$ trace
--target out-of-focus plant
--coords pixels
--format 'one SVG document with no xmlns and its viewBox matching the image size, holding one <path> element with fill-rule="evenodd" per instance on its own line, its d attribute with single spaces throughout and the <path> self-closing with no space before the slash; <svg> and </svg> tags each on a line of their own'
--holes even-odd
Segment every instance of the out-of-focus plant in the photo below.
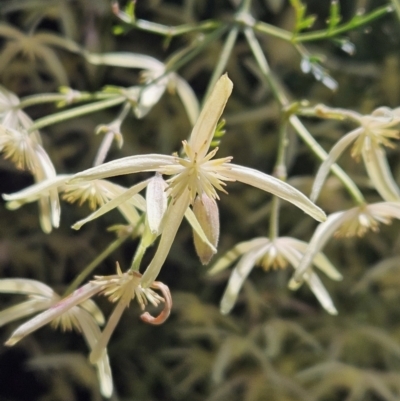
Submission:
<svg viewBox="0 0 400 401">
<path fill-rule="evenodd" d="M 389 106 L 356 98 L 353 112 L 340 96 L 349 68 L 333 68 L 345 54 L 354 55 L 363 30 L 374 29 L 382 21 L 398 29 L 391 12 L 399 8 L 396 0 L 360 11 L 336 0 L 319 6 L 300 0 L 214 2 L 207 10 L 201 2 L 147 2 L 108 3 L 108 16 L 103 2 L 79 4 L 84 16 L 72 21 L 76 12 L 68 2 L 4 2 L 0 9 L 11 21 L 1 23 L 0 74 L 33 75 L 42 90 L 20 97 L 5 88 L 0 87 L 0 151 L 10 176 L 23 177 L 26 183 L 6 186 L 3 196 L 6 208 L 17 212 L 3 212 L 5 232 L 0 247 L 0 293 L 25 295 L 29 298 L 0 312 L 0 325 L 36 314 L 12 332 L 5 344 L 11 346 L 48 323 L 83 334 L 90 351 L 89 362 L 96 367 L 101 395 L 116 399 L 119 391 L 128 398 L 214 400 L 231 399 L 246 400 L 336 400 L 342 391 L 347 399 L 396 399 L 400 393 L 396 384 L 399 350 L 398 326 L 392 323 L 399 311 L 387 302 L 388 278 L 398 257 L 398 233 L 390 227 L 379 237 L 379 226 L 400 218 L 396 141 L 399 137 L 400 115 L 391 95 Z M 184 217 L 192 228 L 195 251 L 202 264 L 208 264 L 219 248 L 232 249 L 216 261 L 203 281 L 189 248 L 186 227 L 179 228 Z M 60 142 L 73 140 L 74 132 L 59 137 L 62 128 L 74 127 L 84 137 L 80 157 L 73 145 L 60 152 Z M 58 357 L 48 359 L 40 351 L 29 363 L 34 372 L 55 368 Z M 70 356 L 58 369 L 84 371 L 81 359 Z M 116 304 L 107 321 L 91 298 L 103 294 L 110 302 L 98 301 L 105 310 Z M 128 308 L 134 298 L 143 312 L 140 320 L 157 328 L 122 318 L 122 314 L 138 316 L 135 306 Z M 250 188 L 238 191 L 235 180 L 272 194 L 268 201 Z M 33 262 L 11 252 L 14 241 L 20 241 L 24 253 L 33 255 Z M 217 290 L 229 278 L 221 303 L 222 316 L 215 306 Z M 325 310 L 334 317 L 324 314 L 301 285 L 305 281 Z M 56 397 L 57 382 L 68 387 L 61 373 L 49 388 L 48 397 Z M 39 219 L 27 219 L 29 204 L 39 202 Z M 56 94 L 45 92 L 49 75 L 61 86 Z M 114 18 L 114 27 L 100 32 L 101 16 Z M 324 283 L 312 268 L 316 266 L 330 278 L 341 283 Z M 320 162 L 311 187 L 308 177 L 296 178 L 296 173 L 313 176 L 315 159 Z M 73 253 L 70 245 L 79 236 L 84 252 Z M 90 378 L 77 383 L 91 388 L 94 397 L 99 397 Z M 30 241 L 44 249 L 39 257 L 29 249 Z M 353 142 L 352 159 L 339 159 Z M 343 125 L 348 122 L 358 126 L 344 136 Z M 41 266 L 38 273 L 20 274 L 27 267 Z M 290 202 L 319 222 L 319 226 L 292 206 Z M 38 237 L 36 220 L 48 236 Z M 381 285 L 382 293 L 374 294 L 372 286 Z M 114 388 L 110 362 L 117 374 Z M 294 270 L 292 279 L 285 268 L 290 264 Z M 84 233 L 69 231 L 64 221 L 76 229 Z M 226 269 L 238 261 L 228 278 Z M 136 380 L 126 379 L 131 369 Z M 356 163 L 362 158 L 365 171 Z M 52 47 L 63 49 L 62 57 Z M 65 53 L 74 61 L 65 63 Z M 59 358 L 66 349 L 61 343 Z M 63 200 L 78 207 L 64 206 Z M 268 215 L 269 227 L 262 223 Z M 120 175 L 118 183 L 109 180 Z"/>
</svg>

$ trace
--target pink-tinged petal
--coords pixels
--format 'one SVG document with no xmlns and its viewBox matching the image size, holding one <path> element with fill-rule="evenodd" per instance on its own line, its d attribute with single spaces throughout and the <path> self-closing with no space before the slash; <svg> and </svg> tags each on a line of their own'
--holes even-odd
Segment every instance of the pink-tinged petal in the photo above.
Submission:
<svg viewBox="0 0 400 401">
<path fill-rule="evenodd" d="M 363 128 L 357 128 L 344 136 L 333 146 L 327 157 L 321 165 L 315 178 L 310 197 L 310 199 L 314 202 L 316 201 L 331 167 L 342 154 L 346 148 L 350 146 L 350 144 L 356 140 L 359 135 L 363 133 Z"/>
<path fill-rule="evenodd" d="M 228 314 L 231 310 L 235 304 L 239 293 L 246 279 L 250 273 L 254 266 L 256 262 L 265 252 L 265 248 L 261 247 L 247 253 L 240 259 L 238 263 L 234 268 L 229 279 L 227 286 L 220 303 L 220 309 L 222 314 Z"/>
<path fill-rule="evenodd" d="M 54 292 L 52 288 L 41 282 L 35 280 L 29 279 L 9 278 L 11 279 L 0 279 L 0 293 L 10 293 L 30 295 L 37 295 L 42 296 L 48 298 L 52 298 Z"/>
<path fill-rule="evenodd" d="M 115 198 L 106 203 L 97 210 L 84 219 L 77 222 L 71 227 L 76 230 L 81 228 L 84 224 L 97 218 L 101 216 L 131 199 L 135 195 L 139 192 L 143 190 L 148 184 L 150 180 L 146 180 L 128 189 L 120 195 L 115 197 Z"/>
<path fill-rule="evenodd" d="M 213 90 L 208 99 L 207 99 L 198 119 L 192 131 L 189 141 L 189 145 L 197 154 L 199 159 L 202 159 L 207 153 L 215 132 L 218 121 L 223 112 L 228 99 L 231 94 L 233 86 L 232 82 L 225 73 L 217 82 Z"/>
<path fill-rule="evenodd" d="M 165 261 L 182 220 L 190 202 L 190 194 L 189 190 L 187 190 L 179 196 L 175 201 L 171 201 L 166 213 L 163 225 L 163 229 L 160 241 L 156 252 L 152 260 L 143 275 L 141 282 L 142 288 L 150 287 L 158 275 Z"/>
<path fill-rule="evenodd" d="M 131 174 L 139 172 L 152 171 L 158 171 L 161 167 L 169 165 L 176 165 L 176 159 L 174 156 L 155 154 L 148 154 L 146 155 L 140 155 L 130 156 L 114 160 L 89 169 L 82 172 L 78 173 L 72 177 L 69 183 L 73 184 L 80 181 L 91 180 L 127 174 Z"/>
<path fill-rule="evenodd" d="M 164 299 L 164 308 L 158 316 L 154 317 L 148 312 L 143 313 L 140 317 L 145 322 L 154 325 L 159 325 L 164 323 L 168 318 L 170 314 L 172 307 L 172 297 L 169 289 L 166 285 L 161 282 L 156 281 L 150 286 L 161 291 Z"/>
<path fill-rule="evenodd" d="M 395 181 L 391 173 L 390 168 L 387 162 L 385 151 L 381 147 L 375 146 L 369 146 L 368 148 L 364 146 L 362 150 L 362 155 L 365 166 L 369 176 L 374 186 L 383 199 L 389 202 L 392 201 L 400 201 L 400 190 Z"/>
<path fill-rule="evenodd" d="M 230 179 L 239 181 L 255 187 L 270 193 L 288 201 L 298 207 L 318 221 L 324 221 L 326 216 L 322 209 L 321 209 L 312 202 L 302 193 L 290 185 L 276 178 L 254 169 L 233 164 L 230 164 L 230 169 L 223 172 L 225 176 Z"/>
<path fill-rule="evenodd" d="M 319 225 L 315 231 L 310 241 L 307 249 L 304 255 L 296 269 L 295 273 L 289 284 L 289 288 L 295 288 L 298 286 L 298 282 L 302 282 L 304 274 L 309 270 L 314 258 L 320 251 L 337 230 L 347 219 L 346 212 L 337 212 L 328 216 L 327 220 Z"/>
<path fill-rule="evenodd" d="M 15 330 L 11 336 L 4 345 L 10 346 L 14 345 L 27 335 L 47 324 L 73 307 L 79 304 L 99 292 L 101 288 L 100 286 L 94 283 L 89 283 L 76 290 L 70 295 L 52 306 L 47 310 L 28 321 Z"/>
</svg>

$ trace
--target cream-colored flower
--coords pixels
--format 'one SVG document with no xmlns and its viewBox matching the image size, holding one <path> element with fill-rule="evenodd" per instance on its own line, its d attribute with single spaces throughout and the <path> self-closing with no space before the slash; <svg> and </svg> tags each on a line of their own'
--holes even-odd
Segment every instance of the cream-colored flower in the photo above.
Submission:
<svg viewBox="0 0 400 401">
<path fill-rule="evenodd" d="M 12 335 L 6 343 L 6 345 L 11 346 L 15 344 L 24 337 L 49 322 L 53 328 L 60 327 L 63 331 L 75 329 L 77 332 L 82 333 L 90 349 L 93 349 L 101 336 L 100 330 L 98 326 L 104 324 L 104 316 L 92 300 L 87 299 L 78 306 L 74 306 L 67 310 L 54 314 L 52 319 L 48 320 L 44 323 L 39 325 L 37 317 L 20 326 Z M 56 310 L 57 306 L 61 299 L 51 288 L 44 284 L 35 280 L 25 279 L 2 279 L 0 282 L 0 293 L 22 294 L 28 296 L 27 300 L 0 312 L 0 327 L 12 321 L 20 319 L 45 310 Z M 112 376 L 107 353 L 105 350 L 96 363 L 96 368 L 98 373 L 101 391 L 106 398 L 111 396 L 113 387 Z"/>
<path fill-rule="evenodd" d="M 387 201 L 396 201 L 400 200 L 400 190 L 394 180 L 388 164 L 383 146 L 394 147 L 392 140 L 400 138 L 400 133 L 399 129 L 400 121 L 400 108 L 392 110 L 386 107 L 377 108 L 371 115 L 364 116 L 354 112 L 338 110 L 336 114 L 351 118 L 355 122 L 361 126 L 350 132 L 338 141 L 331 150 L 327 158 L 320 167 L 314 182 L 310 199 L 315 201 L 317 198 L 331 167 L 341 155 L 347 147 L 354 143 L 351 154 L 356 159 L 362 158 L 369 176 L 379 194 Z M 335 113 L 335 109 L 330 109 L 324 106 L 317 106 L 316 111 L 317 115 L 328 116 Z"/>
<path fill-rule="evenodd" d="M 343 237 L 362 236 L 370 230 L 375 232 L 379 230 L 379 223 L 390 224 L 393 219 L 400 219 L 400 202 L 381 202 L 379 203 L 369 204 L 360 206 L 344 211 L 334 213 L 328 216 L 327 220 L 319 225 L 315 231 L 311 239 L 302 259 L 298 265 L 295 273 L 289 284 L 290 287 L 296 287 L 298 283 L 302 282 L 306 273 L 311 271 L 311 265 L 315 257 L 321 250 L 332 236 Z"/>
<path fill-rule="evenodd" d="M 155 58 L 141 54 L 122 52 L 116 53 L 105 53 L 101 54 L 87 53 L 85 55 L 87 61 L 93 64 L 100 65 L 107 65 L 126 68 L 142 69 L 142 80 L 143 86 L 137 86 L 126 89 L 126 94 L 128 98 L 134 100 L 134 112 L 137 118 L 143 118 L 156 105 L 167 89 L 173 92 L 177 92 L 186 110 L 190 122 L 194 124 L 199 114 L 199 107 L 197 99 L 190 85 L 176 73 L 167 71 L 167 66 Z"/>
<path fill-rule="evenodd" d="M 209 149 L 217 124 L 232 90 L 232 83 L 225 74 L 220 78 L 205 105 L 193 129 L 189 140 L 183 142 L 185 157 L 154 154 L 133 156 L 115 160 L 76 174 L 71 183 L 145 171 L 155 171 L 165 175 L 173 175 L 168 181 L 167 195 L 172 198 L 164 217 L 163 228 L 159 245 L 153 259 L 147 268 L 143 276 L 142 283 L 143 287 L 149 286 L 156 278 L 167 256 L 180 224 L 186 212 L 197 196 L 205 194 L 211 199 L 219 199 L 217 190 L 224 191 L 225 181 L 239 181 L 259 188 L 291 202 L 319 221 L 325 220 L 325 213 L 312 203 L 308 198 L 291 186 L 273 177 L 253 169 L 237 165 L 231 164 L 231 157 L 213 159 L 218 149 L 217 148 L 208 153 Z"/>
<path fill-rule="evenodd" d="M 271 240 L 265 237 L 260 237 L 249 241 L 243 242 L 238 244 L 217 261 L 208 274 L 213 275 L 225 269 L 239 258 L 239 262 L 235 266 L 232 272 L 221 302 L 221 312 L 225 314 L 229 313 L 233 307 L 244 282 L 250 273 L 254 266 L 260 266 L 267 271 L 271 269 L 284 268 L 289 264 L 296 268 L 303 256 L 307 248 L 307 243 L 290 237 L 281 237 Z M 311 290 L 325 309 L 331 314 L 337 314 L 337 311 L 328 293 L 316 273 L 310 272 L 304 278 Z M 314 258 L 313 263 L 330 278 L 334 280 L 341 280 L 342 276 L 331 263 L 322 253 L 318 253 Z"/>
</svg>

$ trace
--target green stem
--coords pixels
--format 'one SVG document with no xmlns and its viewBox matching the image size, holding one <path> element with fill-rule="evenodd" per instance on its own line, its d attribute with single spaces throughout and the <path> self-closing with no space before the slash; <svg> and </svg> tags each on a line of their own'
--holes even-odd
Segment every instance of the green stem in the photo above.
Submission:
<svg viewBox="0 0 400 401">
<path fill-rule="evenodd" d="M 273 76 L 261 47 L 251 28 L 245 28 L 244 33 L 255 58 L 263 76 L 281 105 L 284 108 L 288 107 L 289 101 L 279 81 Z M 314 153 L 318 157 L 322 160 L 326 159 L 328 155 L 296 116 L 292 115 L 289 118 L 289 122 L 298 134 Z M 356 185 L 351 179 L 338 165 L 334 164 L 331 168 L 331 170 L 343 184 L 353 199 L 358 204 L 364 204 L 365 202 L 364 197 Z"/>
<path fill-rule="evenodd" d="M 366 15 L 362 16 L 358 16 L 349 21 L 349 22 L 332 29 L 325 30 L 321 30 L 308 33 L 298 34 L 292 38 L 292 42 L 296 43 L 303 42 L 319 40 L 328 39 L 339 35 L 367 24 L 375 20 L 376 19 L 380 18 L 393 11 L 391 6 L 386 5 L 377 9 Z M 392 1 L 393 4 L 395 0 Z"/>
<path fill-rule="evenodd" d="M 139 271 L 142 259 L 147 249 L 147 247 L 144 243 L 143 240 L 141 240 L 136 250 L 130 269 L 130 271 Z"/>
<path fill-rule="evenodd" d="M 55 93 L 51 94 L 41 94 L 28 96 L 22 99 L 21 100 L 19 106 L 21 109 L 29 107 L 35 105 L 47 103 L 62 102 L 66 102 L 67 95 L 60 93 Z M 78 96 L 74 98 L 73 102 L 77 102 L 93 100 L 107 99 L 115 95 L 114 94 L 102 93 L 103 92 L 93 94 L 85 92 L 77 92 Z"/>
<path fill-rule="evenodd" d="M 397 15 L 399 20 L 400 20 L 400 1 L 398 0 L 391 0 L 392 5 Z"/>
<path fill-rule="evenodd" d="M 217 64 L 214 70 L 211 78 L 208 84 L 208 87 L 204 99 L 207 99 L 214 87 L 217 81 L 220 77 L 226 68 L 227 64 L 233 48 L 236 42 L 237 37 L 239 32 L 239 27 L 235 25 L 229 33 L 221 53 L 218 60 Z"/>
<path fill-rule="evenodd" d="M 132 233 L 127 233 L 118 238 L 114 241 L 90 263 L 85 267 L 68 287 L 64 294 L 63 298 L 64 297 L 70 294 L 86 279 L 88 275 L 90 275 L 95 268 L 102 262 L 112 253 L 121 246 Z"/>
<path fill-rule="evenodd" d="M 253 27 L 254 30 L 258 32 L 266 34 L 274 37 L 282 39 L 289 42 L 291 41 L 293 36 L 291 32 L 288 31 L 269 24 L 259 21 L 257 21 Z"/>
<path fill-rule="evenodd" d="M 65 121 L 66 120 L 78 117 L 87 114 L 99 111 L 108 108 L 115 106 L 122 103 L 126 100 L 126 96 L 117 96 L 110 99 L 107 99 L 90 104 L 78 107 L 41 118 L 35 121 L 33 125 L 29 128 L 28 132 L 32 132 L 50 125 Z"/>
</svg>

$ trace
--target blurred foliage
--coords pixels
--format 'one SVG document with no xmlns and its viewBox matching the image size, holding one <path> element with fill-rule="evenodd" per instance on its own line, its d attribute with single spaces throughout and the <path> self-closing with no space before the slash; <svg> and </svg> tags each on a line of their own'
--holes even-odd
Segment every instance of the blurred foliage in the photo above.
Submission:
<svg viewBox="0 0 400 401">
<path fill-rule="evenodd" d="M 400 400 L 400 338 L 399 221 L 363 238 L 330 240 L 324 252 L 346 277 L 341 283 L 325 283 L 340 313 L 337 317 L 328 316 L 305 287 L 294 293 L 286 288 L 291 272 L 253 270 L 239 298 L 238 304 L 229 316 L 220 315 L 218 305 L 228 274 L 208 278 L 196 258 L 188 225 L 182 226 L 159 279 L 171 287 L 174 303 L 173 316 L 160 328 L 140 323 L 137 305 L 132 305 L 116 328 L 109 350 L 116 391 L 110 400 L 273 401 L 365 401 Z M 61 84 L 82 91 L 100 91 L 105 85 L 130 86 L 138 82 L 138 74 L 128 69 L 90 65 L 75 50 L 74 43 L 92 52 L 126 51 L 146 54 L 161 60 L 171 59 L 182 49 L 199 47 L 205 35 L 196 31 L 170 37 L 135 28 L 115 17 L 109 0 L 3 0 L 0 4 L 0 81 L 3 86 L 21 96 L 57 91 Z M 400 105 L 400 23 L 394 12 L 357 29 L 348 30 L 337 40 L 322 40 L 293 44 L 261 33 L 258 38 L 274 73 L 293 101 L 306 99 L 310 104 L 322 103 L 367 113 L 382 105 L 393 107 Z M 113 212 L 75 232 L 69 226 L 89 213 L 87 206 L 79 208 L 63 203 L 62 225 L 49 236 L 40 231 L 35 203 L 24 207 L 16 214 L 0 208 L 0 277 L 31 277 L 61 290 L 114 239 L 104 228 L 123 220 Z M 0 348 L 0 401 L 101 400 L 95 374 L 82 355 L 87 354 L 82 339 L 72 332 L 62 335 L 45 327 L 12 349 Z M 269 87 L 263 80 L 243 34 L 239 34 L 226 69 L 236 88 L 224 114 L 226 134 L 219 138 L 222 156 L 233 155 L 236 163 L 271 173 L 275 162 L 281 111 Z M 297 33 L 334 29 L 358 16 L 388 4 L 383 0 L 345 0 L 338 2 L 318 1 L 253 0 L 250 11 L 255 19 Z M 150 152 L 171 153 L 190 132 L 190 124 L 178 97 L 167 92 L 146 117 L 140 120 L 129 114 L 122 126 L 124 148 L 113 147 L 107 159 Z M 113 121 L 117 112 L 115 108 L 43 128 L 44 145 L 59 173 L 73 173 L 90 167 L 102 138 L 94 133 L 97 126 Z M 239 242 L 267 234 L 271 198 L 253 188 L 229 185 L 230 196 L 221 195 L 221 234 L 219 256 Z M 239 1 L 137 0 L 134 11 L 136 19 L 171 26 L 232 18 Z M 219 35 L 178 72 L 194 88 L 199 99 L 203 98 L 227 36 Z M 319 162 L 290 130 L 287 152 L 288 182 L 308 194 Z M 281 204 L 280 233 L 308 241 L 316 224 L 293 206 Z M 303 122 L 327 151 L 349 129 L 344 123 L 311 119 Z M 337 178 L 330 176 L 318 203 L 327 212 L 348 208 L 351 202 Z M 16 170 L 8 160 L 0 160 L 0 193 L 11 193 L 33 183 L 29 174 Z M 360 166 L 346 155 L 339 161 L 371 201 L 378 200 Z M 95 273 L 108 274 L 114 271 L 115 259 L 128 266 L 137 242 L 129 241 L 105 260 Z M 51 103 L 27 108 L 28 115 L 36 119 L 56 111 Z M 389 151 L 389 160 L 395 179 L 400 182 L 399 149 Z M 16 324 L 0 329 L 0 338 L 3 343 Z M 1 310 L 15 298 L 1 296 Z M 112 308 L 102 298 L 98 302 L 107 314 Z M 117 178 L 121 184 L 133 184 L 133 177 Z"/>
</svg>

